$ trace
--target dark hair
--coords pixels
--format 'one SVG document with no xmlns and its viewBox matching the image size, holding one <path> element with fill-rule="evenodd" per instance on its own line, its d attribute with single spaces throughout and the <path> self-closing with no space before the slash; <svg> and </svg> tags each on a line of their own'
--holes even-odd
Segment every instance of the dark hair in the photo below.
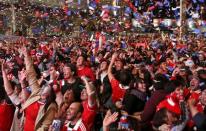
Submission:
<svg viewBox="0 0 206 131">
<path fill-rule="evenodd" d="M 165 108 L 163 108 L 161 109 L 155 113 L 155 114 L 152 121 L 152 125 L 156 128 L 157 128 L 162 125 L 166 123 L 167 123 L 167 119 L 164 118 L 167 118 L 167 109 Z"/>
<path fill-rule="evenodd" d="M 82 54 L 78 56 L 78 58 L 81 57 L 83 57 L 83 60 L 86 61 L 88 56 L 84 53 L 82 53 Z"/>
<path fill-rule="evenodd" d="M 166 84 L 164 90 L 165 88 L 165 90 L 168 94 L 173 92 L 173 90 L 174 92 L 177 87 L 174 80 L 173 80 L 171 81 L 170 81 Z"/>
<path fill-rule="evenodd" d="M 72 72 L 74 72 L 73 76 L 74 75 L 76 75 L 77 70 L 75 65 L 70 63 L 66 63 L 65 66 L 70 68 Z"/>
<path fill-rule="evenodd" d="M 119 82 L 124 86 L 125 86 L 129 85 L 132 79 L 132 76 L 130 72 L 126 70 L 123 70 L 119 72 Z"/>
<path fill-rule="evenodd" d="M 56 95 L 54 90 L 52 90 L 54 89 L 50 87 L 51 89 L 49 93 L 50 94 L 46 99 L 46 103 L 44 107 L 44 111 L 46 112 L 50 104 L 55 103 L 57 106 L 56 99 Z"/>
<path fill-rule="evenodd" d="M 141 83 L 145 81 L 141 78 L 136 78 L 138 79 L 133 79 L 130 84 L 130 89 L 137 89 L 138 82 L 139 83 Z"/>
<path fill-rule="evenodd" d="M 168 81 L 169 81 L 165 75 L 161 74 L 156 74 L 158 75 L 155 75 L 154 81 L 154 85 L 153 85 L 156 90 L 164 89 L 165 86 Z M 155 81 L 156 81 L 156 82 L 155 83 Z"/>
</svg>

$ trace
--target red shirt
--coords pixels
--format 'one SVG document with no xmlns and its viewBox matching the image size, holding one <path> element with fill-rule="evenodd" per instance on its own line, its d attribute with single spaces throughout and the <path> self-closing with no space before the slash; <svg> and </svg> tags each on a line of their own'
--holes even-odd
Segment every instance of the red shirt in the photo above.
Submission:
<svg viewBox="0 0 206 131">
<path fill-rule="evenodd" d="M 82 115 L 82 119 L 85 123 L 87 125 L 88 129 L 92 129 L 94 122 L 97 111 L 97 105 L 96 104 L 92 106 L 94 107 L 89 107 L 88 100 L 83 102 L 82 103 L 84 110 Z"/>
<path fill-rule="evenodd" d="M 25 121 L 24 126 L 24 131 L 34 131 L 35 126 L 35 122 L 39 111 L 39 109 L 42 104 L 37 101 L 35 102 L 29 106 L 25 109 L 25 119 L 26 117 Z"/>
<path fill-rule="evenodd" d="M 79 77 L 84 76 L 88 77 L 90 80 L 95 81 L 95 76 L 91 68 L 87 67 L 85 67 L 82 69 L 77 71 L 77 73 Z"/>
<path fill-rule="evenodd" d="M 121 89 L 119 86 L 119 81 L 117 81 L 117 80 L 113 78 L 110 82 L 111 83 L 112 91 L 112 101 L 115 102 L 121 99 L 123 99 L 126 91 L 125 89 Z"/>
<path fill-rule="evenodd" d="M 6 102 L 2 102 L 1 104 L 0 102 L 0 131 L 10 131 L 11 126 L 12 124 L 14 112 L 14 108 L 13 105 L 7 104 Z"/>
<path fill-rule="evenodd" d="M 87 127 L 82 120 L 83 119 L 79 119 L 76 124 L 72 129 L 70 128 L 69 127 L 69 123 L 71 122 L 66 123 L 63 128 L 62 131 L 89 131 Z"/>
</svg>

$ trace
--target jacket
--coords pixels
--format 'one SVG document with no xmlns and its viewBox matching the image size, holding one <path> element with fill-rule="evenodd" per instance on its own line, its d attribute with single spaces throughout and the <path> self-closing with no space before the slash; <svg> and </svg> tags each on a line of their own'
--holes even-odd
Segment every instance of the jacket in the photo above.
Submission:
<svg viewBox="0 0 206 131">
<path fill-rule="evenodd" d="M 27 100 L 22 107 L 23 111 L 24 110 L 29 106 L 35 102 L 39 100 L 40 100 L 40 90 L 41 90 L 36 77 L 36 73 L 33 66 L 33 63 L 30 57 L 28 56 L 25 57 L 25 62 L 27 74 L 29 86 L 31 88 L 32 92 L 28 99 Z M 51 103 L 45 112 L 44 107 L 45 106 L 41 106 L 38 113 L 35 123 L 35 131 L 44 131 L 48 130 L 49 126 L 51 125 L 56 113 L 58 108 L 57 105 L 58 104 L 53 103 L 52 104 Z"/>
</svg>

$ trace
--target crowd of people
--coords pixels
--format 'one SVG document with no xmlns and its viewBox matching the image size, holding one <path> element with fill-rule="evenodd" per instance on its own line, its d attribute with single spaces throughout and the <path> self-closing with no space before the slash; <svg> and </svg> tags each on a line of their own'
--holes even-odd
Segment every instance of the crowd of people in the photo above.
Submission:
<svg viewBox="0 0 206 131">
<path fill-rule="evenodd" d="M 150 0 L 123 0 L 125 6 L 119 6 L 122 1 L 117 0 L 113 0 L 111 5 L 102 5 L 100 0 L 89 0 L 87 8 L 70 7 L 71 1 L 67 0 L 61 8 L 49 7 L 28 3 L 24 1 L 14 5 L 16 12 L 22 15 L 17 17 L 17 25 L 21 25 L 21 30 L 17 31 L 15 36 L 0 36 L 0 131 L 118 131 L 206 131 L 206 125 L 206 39 L 203 33 L 191 34 L 187 31 L 183 32 L 182 37 L 179 36 L 179 32 L 173 31 L 162 33 L 156 29 L 163 25 L 159 24 L 157 28 L 152 23 L 155 18 L 160 18 L 179 19 L 179 1 L 175 0 L 160 0 L 156 1 Z M 186 0 L 186 10 L 187 18 L 191 18 L 197 21 L 204 18 L 206 0 Z M 7 9 L 12 6 L 7 3 L 0 3 L 0 10 L 5 13 Z M 75 37 L 69 36 L 75 31 L 81 32 Z M 206 23 L 202 20 L 200 25 L 205 27 Z M 34 37 L 28 37 L 32 31 Z M 0 28 L 5 24 L 0 23 Z M 176 28 L 171 26 L 166 29 Z M 83 1 L 78 0 L 78 4 Z M 139 31 L 144 33 L 136 33 Z"/>
<path fill-rule="evenodd" d="M 21 37 L 16 40 L 11 42 L 1 40 L 0 45 L 1 71 L 0 83 L 0 130 L 5 131 L 37 131 L 100 131 L 98 130 L 109 131 L 123 130 L 130 131 L 188 131 L 197 130 L 204 131 L 206 128 L 206 117 L 205 113 L 206 97 L 206 63 L 205 61 L 206 53 L 205 39 L 202 37 L 198 37 L 190 35 L 181 40 L 174 34 L 154 34 L 150 35 L 124 36 L 107 41 L 103 41 L 99 45 L 86 36 L 82 36 L 75 38 L 62 39 L 57 37 L 47 39 L 43 37 L 38 39 Z"/>
</svg>

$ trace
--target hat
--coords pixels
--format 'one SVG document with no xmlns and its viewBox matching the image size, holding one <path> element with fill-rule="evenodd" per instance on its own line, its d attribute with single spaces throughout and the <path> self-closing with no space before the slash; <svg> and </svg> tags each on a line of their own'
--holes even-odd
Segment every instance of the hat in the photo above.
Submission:
<svg viewBox="0 0 206 131">
<path fill-rule="evenodd" d="M 157 107 L 157 111 L 163 108 L 165 108 L 174 113 L 180 115 L 181 114 L 181 110 L 179 104 L 174 102 L 174 100 L 170 97 L 165 100 L 162 101 L 162 103 L 161 101 Z"/>
</svg>

